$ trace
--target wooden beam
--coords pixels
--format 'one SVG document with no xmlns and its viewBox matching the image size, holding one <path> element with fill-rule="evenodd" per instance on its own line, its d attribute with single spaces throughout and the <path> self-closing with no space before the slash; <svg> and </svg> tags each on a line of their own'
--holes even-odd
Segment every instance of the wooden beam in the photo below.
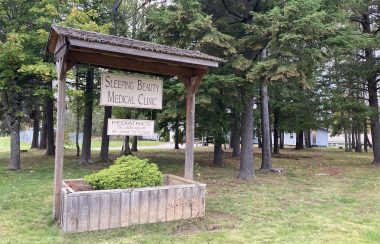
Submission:
<svg viewBox="0 0 380 244">
<path fill-rule="evenodd" d="M 61 191 L 63 176 L 63 168 L 64 146 L 64 131 L 65 109 L 66 104 L 65 100 L 66 78 L 66 64 L 65 59 L 61 58 L 56 61 L 56 67 L 58 79 L 58 86 L 57 109 L 57 114 L 56 137 L 56 148 L 55 157 L 54 180 L 54 196 L 53 213 L 53 217 L 55 220 L 59 220 L 61 215 Z"/>
<path fill-rule="evenodd" d="M 184 77 L 179 77 L 185 85 L 187 91 L 186 110 L 186 146 L 185 163 L 185 167 L 184 176 L 186 179 L 193 180 L 194 156 L 194 140 L 195 106 L 195 95 L 196 91 L 200 84 L 202 80 L 202 76 L 195 76 L 190 78 Z"/>
<path fill-rule="evenodd" d="M 171 54 L 162 53 L 153 51 L 141 50 L 141 49 L 125 47 L 113 45 L 102 43 L 98 43 L 81 40 L 75 39 L 70 39 L 70 44 L 74 46 L 106 51 L 118 53 L 131 55 L 143 57 L 148 58 L 153 58 L 165 61 L 163 62 L 174 61 L 183 64 L 193 64 L 206 66 L 211 67 L 218 67 L 218 61 L 214 61 L 197 58 L 182 56 Z"/>
<path fill-rule="evenodd" d="M 188 77 L 192 75 L 194 71 L 193 68 L 177 66 L 154 62 L 149 62 L 136 59 L 128 58 L 129 57 L 112 56 L 100 53 L 82 52 L 78 50 L 70 50 L 67 56 L 67 61 L 70 62 L 90 64 L 96 65 L 101 67 L 112 68 L 116 68 L 131 71 L 143 72 L 162 75 L 177 76 L 184 76 Z"/>
</svg>

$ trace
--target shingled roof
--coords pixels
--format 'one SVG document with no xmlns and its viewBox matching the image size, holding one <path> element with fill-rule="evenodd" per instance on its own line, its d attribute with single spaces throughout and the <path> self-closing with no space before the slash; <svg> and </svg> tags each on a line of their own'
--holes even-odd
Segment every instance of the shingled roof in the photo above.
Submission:
<svg viewBox="0 0 380 244">
<path fill-rule="evenodd" d="M 112 35 L 108 35 L 90 31 L 86 31 L 82 30 L 59 26 L 55 25 L 56 26 L 52 26 L 52 31 L 54 31 L 59 35 L 68 37 L 74 39 L 95 43 L 107 44 L 122 47 L 124 47 L 160 53 L 193 58 L 218 62 L 224 62 L 224 60 L 217 57 L 202 53 L 198 51 L 189 50 L 172 47 L 153 43 L 121 37 L 116 36 Z M 49 46 L 47 48 L 49 53 L 55 53 Z"/>
</svg>

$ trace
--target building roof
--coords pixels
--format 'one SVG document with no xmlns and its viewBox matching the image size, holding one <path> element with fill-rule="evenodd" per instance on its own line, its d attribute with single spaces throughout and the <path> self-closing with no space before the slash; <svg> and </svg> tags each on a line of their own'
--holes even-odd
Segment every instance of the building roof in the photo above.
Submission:
<svg viewBox="0 0 380 244">
<path fill-rule="evenodd" d="M 198 51 L 182 49 L 158 44 L 116 36 L 103 34 L 95 32 L 82 30 L 59 26 L 55 25 L 56 26 L 52 26 L 51 32 L 49 38 L 47 49 L 49 53 L 54 54 L 54 49 L 55 45 L 54 41 L 51 41 L 52 37 L 52 32 L 56 32 L 60 36 L 64 36 L 73 39 L 75 39 L 93 43 L 103 44 L 107 44 L 120 47 L 124 47 L 147 51 L 178 56 L 198 59 L 211 61 L 218 62 L 224 62 L 224 60 L 217 57 L 202 53 Z"/>
</svg>

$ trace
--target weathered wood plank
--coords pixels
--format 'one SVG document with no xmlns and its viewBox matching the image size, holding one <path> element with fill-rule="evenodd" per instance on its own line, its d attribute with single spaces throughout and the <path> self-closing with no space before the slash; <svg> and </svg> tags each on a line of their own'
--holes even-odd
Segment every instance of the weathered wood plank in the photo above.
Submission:
<svg viewBox="0 0 380 244">
<path fill-rule="evenodd" d="M 67 203 L 67 214 L 66 231 L 69 232 L 77 232 L 78 208 L 78 197 L 72 197 L 69 195 L 68 194 Z"/>
<path fill-rule="evenodd" d="M 131 193 L 129 192 L 125 192 L 121 193 L 121 199 L 120 224 L 121 227 L 125 227 L 130 225 L 131 205 Z"/>
<path fill-rule="evenodd" d="M 140 204 L 140 191 L 132 191 L 131 194 L 131 208 L 130 223 L 133 225 L 139 224 L 139 220 Z"/>
<path fill-rule="evenodd" d="M 59 220 L 61 215 L 61 192 L 63 176 L 63 168 L 64 146 L 64 136 L 65 118 L 66 98 L 65 100 L 66 84 L 66 69 L 65 71 L 66 61 L 62 58 L 56 61 L 56 67 L 58 79 L 58 88 L 57 107 L 56 138 L 55 158 L 54 177 L 54 192 L 53 213 L 53 217 L 55 220 Z M 59 43 L 56 44 L 59 45 Z"/>
<path fill-rule="evenodd" d="M 157 220 L 160 222 L 164 222 L 166 221 L 167 203 L 167 190 L 165 189 L 160 189 L 162 190 L 158 190 L 158 213 Z"/>
<path fill-rule="evenodd" d="M 176 190 L 174 187 L 173 189 L 169 189 L 167 190 L 166 209 L 166 221 L 170 221 L 175 219 L 175 198 Z"/>
<path fill-rule="evenodd" d="M 66 189 L 67 188 L 63 187 L 61 193 L 62 204 L 61 207 L 62 211 L 61 209 L 61 226 L 64 231 L 66 231 L 67 215 L 67 196 Z"/>
<path fill-rule="evenodd" d="M 199 215 L 199 193 L 200 195 L 199 187 L 195 187 L 193 190 L 192 202 L 191 217 L 194 218 L 198 217 Z"/>
<path fill-rule="evenodd" d="M 177 188 L 176 191 L 175 209 L 174 218 L 175 220 L 179 220 L 182 219 L 184 203 L 184 197 L 183 199 L 184 192 L 184 188 Z"/>
<path fill-rule="evenodd" d="M 184 195 L 183 196 L 184 205 L 183 206 L 183 210 L 182 219 L 192 218 L 191 217 L 192 200 L 193 190 L 195 188 L 184 188 L 183 191 Z"/>
<path fill-rule="evenodd" d="M 120 193 L 113 193 L 115 194 L 111 194 L 111 201 L 110 220 L 110 228 L 115 228 L 120 227 L 120 208 L 121 204 L 120 199 Z"/>
<path fill-rule="evenodd" d="M 162 64 L 164 59 L 165 63 L 172 63 L 177 65 L 177 67 L 179 62 L 183 67 L 185 63 L 190 65 L 191 64 L 202 66 L 218 67 L 218 62 L 214 61 L 195 58 L 168 54 L 149 51 L 143 50 L 138 50 L 133 48 L 116 46 L 102 43 L 94 43 L 86 41 L 74 39 L 70 39 L 70 45 L 76 46 L 84 48 L 89 48 L 93 54 L 95 48 L 99 54 L 100 50 L 115 53 L 115 52 L 120 53 L 125 55 L 140 56 L 136 61 L 144 60 L 148 59 L 149 60 L 153 58 L 159 60 Z M 146 72 L 151 72 L 145 67 L 140 67 L 141 71 Z M 160 74 L 165 74 L 164 71 L 159 71 Z M 154 64 L 153 67 L 158 66 L 159 68 L 159 64 Z M 116 59 L 113 55 L 111 59 Z"/>
<path fill-rule="evenodd" d="M 110 194 L 106 195 L 100 195 L 101 205 L 100 216 L 99 229 L 106 229 L 110 228 L 110 215 L 111 205 L 110 198 Z"/>
<path fill-rule="evenodd" d="M 201 217 L 205 216 L 205 187 L 201 186 L 200 188 L 199 195 L 199 200 L 200 198 L 199 202 L 200 206 L 199 207 L 199 216 Z"/>
<path fill-rule="evenodd" d="M 90 209 L 90 205 L 89 196 L 82 196 L 77 199 L 79 200 L 78 205 L 79 212 L 78 213 L 78 228 L 77 226 L 78 232 L 81 232 L 88 231 L 89 221 Z"/>
<path fill-rule="evenodd" d="M 150 191 L 149 202 L 149 216 L 148 221 L 149 223 L 153 223 L 157 222 L 158 216 L 158 200 L 159 202 L 158 195 L 158 191 L 156 190 L 152 190 L 154 191 Z"/>
<path fill-rule="evenodd" d="M 101 203 L 100 195 L 96 194 L 94 194 L 90 196 L 91 205 L 90 206 L 89 226 L 89 231 L 98 230 L 99 230 L 100 219 Z"/>
<path fill-rule="evenodd" d="M 141 224 L 148 223 L 149 221 L 149 195 L 150 191 L 141 191 L 140 194 L 140 219 L 139 223 Z"/>
</svg>

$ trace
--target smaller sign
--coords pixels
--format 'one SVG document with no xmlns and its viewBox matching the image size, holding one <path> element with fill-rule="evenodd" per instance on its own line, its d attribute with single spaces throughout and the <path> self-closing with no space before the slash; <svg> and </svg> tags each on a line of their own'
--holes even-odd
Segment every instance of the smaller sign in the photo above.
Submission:
<svg viewBox="0 0 380 244">
<path fill-rule="evenodd" d="M 108 122 L 107 135 L 123 135 L 138 136 L 142 136 L 153 135 L 154 133 L 154 121 L 152 120 L 142 120 L 120 119 L 108 119 Z"/>
</svg>

